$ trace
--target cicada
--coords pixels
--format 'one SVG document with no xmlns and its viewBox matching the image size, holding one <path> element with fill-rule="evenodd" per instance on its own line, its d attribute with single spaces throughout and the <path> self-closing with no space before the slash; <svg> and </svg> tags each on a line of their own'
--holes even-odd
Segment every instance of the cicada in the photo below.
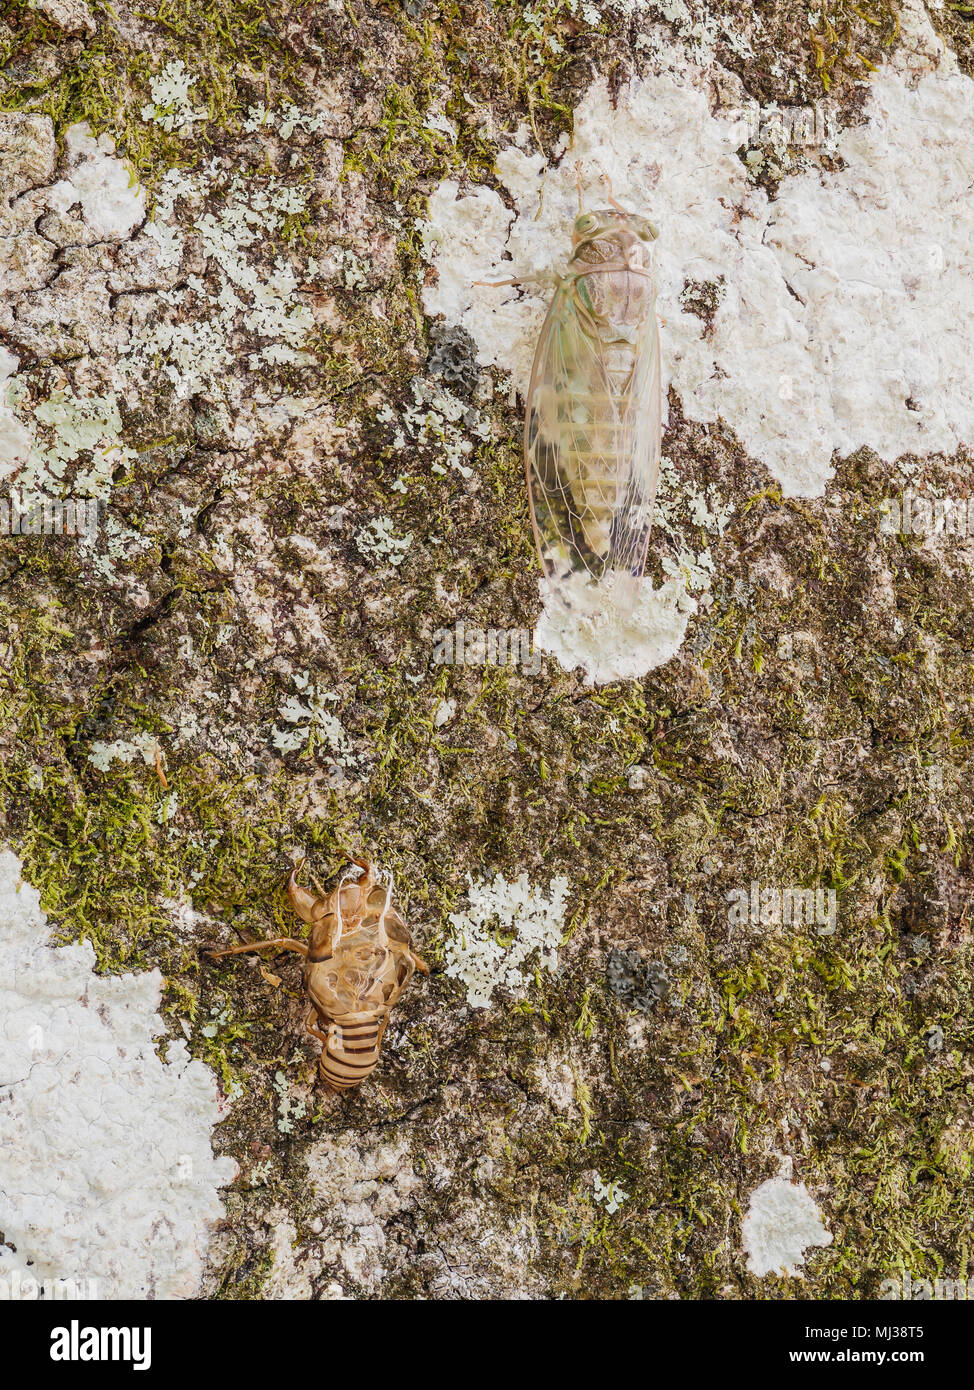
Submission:
<svg viewBox="0 0 974 1390">
<path fill-rule="evenodd" d="M 632 610 L 646 561 L 658 477 L 662 424 L 660 354 L 655 281 L 648 248 L 659 232 L 646 218 L 625 212 L 610 196 L 612 208 L 579 214 L 574 223 L 571 258 L 552 299 L 536 351 L 526 404 L 524 450 L 533 530 L 545 574 L 557 597 L 569 608 L 594 608 L 609 600 L 624 612 Z"/>
<path fill-rule="evenodd" d="M 319 1071 L 322 1080 L 335 1091 L 346 1091 L 366 1078 L 377 1064 L 390 1011 L 417 970 L 427 974 L 428 966 L 412 949 L 409 929 L 392 905 L 392 883 L 383 886 L 374 867 L 367 860 L 354 859 L 363 872 L 356 882 L 343 878 L 331 893 L 316 885 L 317 895 L 297 883 L 298 865 L 287 880 L 287 896 L 298 917 L 312 927 L 308 944 L 289 937 L 251 943 L 207 953 L 214 959 L 230 954 L 266 950 L 292 950 L 305 957 L 304 984 L 311 1006 L 304 1025 L 308 1032 L 322 1043 Z"/>
</svg>

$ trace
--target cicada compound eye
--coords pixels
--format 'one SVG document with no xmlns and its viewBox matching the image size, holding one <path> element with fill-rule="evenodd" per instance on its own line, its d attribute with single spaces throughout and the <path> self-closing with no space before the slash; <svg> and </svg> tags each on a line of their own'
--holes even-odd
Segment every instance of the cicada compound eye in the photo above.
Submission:
<svg viewBox="0 0 974 1390">
<path fill-rule="evenodd" d="M 635 229 L 640 238 L 645 242 L 652 242 L 657 240 L 659 236 L 659 229 L 657 225 L 645 218 L 640 217 L 632 219 Z"/>
</svg>

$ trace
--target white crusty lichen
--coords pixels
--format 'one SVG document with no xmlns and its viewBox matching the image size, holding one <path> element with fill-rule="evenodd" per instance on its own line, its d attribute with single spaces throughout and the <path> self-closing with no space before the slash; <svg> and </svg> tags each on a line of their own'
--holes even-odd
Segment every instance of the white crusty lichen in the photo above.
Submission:
<svg viewBox="0 0 974 1390">
<path fill-rule="evenodd" d="M 597 1170 L 593 1175 L 593 1194 L 596 1202 L 603 1206 L 608 1215 L 614 1215 L 628 1199 L 628 1195 L 615 1180 L 605 1181 Z"/>
<path fill-rule="evenodd" d="M 197 78 L 189 72 L 181 58 L 170 62 L 150 79 L 150 90 L 152 101 L 143 106 L 141 113 L 144 120 L 160 125 L 163 129 L 183 137 L 190 135 L 194 125 L 206 119 L 207 111 L 194 105 L 191 90 L 197 83 Z"/>
<path fill-rule="evenodd" d="M 18 360 L 6 352 L 0 362 L 0 479 L 15 484 L 21 497 L 59 496 L 67 489 L 74 496 L 108 500 L 114 470 L 135 456 L 122 442 L 122 422 L 116 393 L 84 395 L 63 387 L 30 406 L 24 378 L 13 373 Z"/>
<path fill-rule="evenodd" d="M 8 850 L 0 852 L 0 1162 L 0 1273 L 7 1279 L 72 1280 L 98 1298 L 191 1298 L 198 1289 L 211 1226 L 224 1214 L 218 1191 L 236 1175 L 233 1159 L 213 1156 L 210 1132 L 221 1116 L 214 1076 L 203 1063 L 189 1059 L 184 1042 L 169 1042 L 164 1062 L 157 1053 L 157 1039 L 166 1032 L 158 1013 L 162 982 L 158 971 L 112 977 L 94 975 L 95 954 L 89 942 L 53 948 L 37 891 L 21 879 L 18 859 Z"/>
<path fill-rule="evenodd" d="M 418 376 L 411 383 L 412 404 L 407 404 L 399 416 L 388 401 L 376 414 L 379 422 L 398 426 L 392 441 L 393 449 L 415 453 L 416 446 L 434 449 L 443 459 L 432 462 L 431 471 L 442 476 L 450 469 L 469 479 L 474 471 L 466 460 L 475 447 L 468 434 L 482 441 L 490 438 L 490 421 L 479 410 L 470 408 L 440 382 Z"/>
<path fill-rule="evenodd" d="M 337 702 L 337 696 L 330 692 L 324 692 L 310 682 L 309 672 L 297 672 L 292 678 L 298 694 L 286 697 L 278 706 L 278 714 L 285 727 L 272 726 L 271 743 L 282 753 L 291 753 L 321 744 L 328 753 L 336 771 L 353 771 L 358 764 L 351 738 L 338 717 L 328 707 Z"/>
<path fill-rule="evenodd" d="M 59 168 L 49 120 L 0 114 L 0 280 L 8 295 L 0 297 L 0 329 L 12 333 L 15 311 L 20 330 L 14 336 L 23 340 L 24 308 L 14 309 L 17 291 L 36 290 L 38 323 L 52 332 L 57 315 L 44 280 L 46 263 L 57 257 L 59 247 L 82 256 L 94 242 L 112 243 L 126 241 L 145 217 L 145 199 L 128 165 L 117 158 L 109 136 L 93 137 L 87 125 L 79 123 L 65 130 Z M 22 370 L 19 358 L 5 349 L 0 350 L 0 481 L 28 502 L 44 497 L 89 497 L 107 501 L 114 472 L 135 457 L 124 445 L 118 393 L 103 381 L 111 369 L 93 371 L 87 362 L 77 372 L 86 385 L 71 385 L 65 372 L 33 368 Z M 68 318 L 80 318 L 87 306 L 76 290 Z M 68 269 L 63 279 L 70 284 L 73 275 Z M 41 237 L 34 224 L 47 229 Z"/>
<path fill-rule="evenodd" d="M 417 1174 L 405 1139 L 370 1146 L 368 1135 L 326 1138 L 307 1153 L 307 1173 L 319 1232 L 321 1265 L 376 1293 L 389 1272 L 408 1262 L 410 1255 L 402 1234 L 404 1227 L 397 1217 L 415 1206 L 416 1197 L 423 1187 L 423 1179 Z"/>
<path fill-rule="evenodd" d="M 299 275 L 283 252 L 283 236 L 289 219 L 306 215 L 307 192 L 274 176 L 256 178 L 222 168 L 212 160 L 198 175 L 171 170 L 162 181 L 152 219 L 145 232 L 156 244 L 160 266 L 176 267 L 185 253 L 190 237 L 202 253 L 206 275 L 188 274 L 185 286 L 158 292 L 141 322 L 137 322 L 121 367 L 132 383 L 148 383 L 160 375 L 167 378 L 179 400 L 198 394 L 239 400 L 242 390 L 240 378 L 232 370 L 240 358 L 239 333 L 248 333 L 259 344 L 244 357 L 252 371 L 278 365 L 304 365 L 313 360 L 301 349 L 314 322 L 310 307 L 298 298 Z"/>
<path fill-rule="evenodd" d="M 790 1181 L 784 1177 L 778 1177 L 764 1182 L 751 1193 L 748 1209 L 742 1225 L 743 1246 L 747 1257 L 747 1269 L 759 1277 L 771 1274 L 799 1276 L 807 1247 L 827 1247 L 833 1240 L 832 1234 L 825 1228 L 821 1211 L 803 1184 Z"/>
<path fill-rule="evenodd" d="M 86 125 L 69 126 L 59 144 L 49 118 L 0 112 L 0 282 L 0 334 L 16 345 L 17 354 L 0 349 L 0 482 L 23 498 L 89 496 L 108 502 L 111 483 L 136 457 L 123 441 L 123 416 L 160 391 L 180 402 L 199 395 L 216 405 L 220 420 L 236 443 L 251 449 L 266 431 L 275 437 L 306 405 L 285 390 L 268 392 L 267 371 L 306 366 L 313 360 L 304 349 L 316 319 L 305 295 L 310 259 L 295 243 L 296 230 L 307 217 L 315 187 L 305 173 L 285 176 L 225 156 L 203 159 L 194 170 L 173 169 L 161 177 L 148 221 L 145 196 L 106 135 L 94 138 Z M 87 559 L 106 581 L 116 582 L 115 562 L 130 557 L 140 541 L 109 520 Z M 185 69 L 170 64 L 171 91 L 156 85 L 157 96 L 177 105 L 192 85 Z M 42 366 L 52 353 L 64 366 Z"/>
<path fill-rule="evenodd" d="M 277 1070 L 272 1084 L 278 1099 L 278 1116 L 276 1121 L 277 1129 L 283 1134 L 294 1133 L 294 1121 L 302 1119 L 307 1112 L 307 1100 L 300 1096 L 295 1100 L 288 1078 L 283 1071 Z"/>
<path fill-rule="evenodd" d="M 145 216 L 145 196 L 131 167 L 116 157 L 114 141 L 106 133 L 94 138 L 87 123 L 79 123 L 67 128 L 64 137 L 64 175 L 46 193 L 48 207 L 66 214 L 75 206 L 80 206 L 84 222 L 101 241 L 124 242 Z"/>
<path fill-rule="evenodd" d="M 135 734 L 129 739 L 118 739 L 111 742 L 94 741 L 87 758 L 98 771 L 107 771 L 113 762 L 131 763 L 140 757 L 147 766 L 152 766 L 162 762 L 162 754 L 157 737 L 151 733 L 145 731 Z"/>
<path fill-rule="evenodd" d="M 468 1004 L 476 1008 L 489 1007 L 498 988 L 520 996 L 533 969 L 553 970 L 557 964 L 557 949 L 562 939 L 569 884 L 566 877 L 553 877 L 547 893 L 531 885 L 525 873 L 511 883 L 498 873 L 492 880 L 474 880 L 468 875 L 468 903 L 464 909 L 449 916 L 452 935 L 445 946 L 446 974 L 464 985 Z"/>
<path fill-rule="evenodd" d="M 640 581 L 632 611 L 624 612 L 613 604 L 607 587 L 598 606 L 583 592 L 575 604 L 570 587 L 564 590 L 569 606 L 542 581 L 540 590 L 544 608 L 533 637 L 536 647 L 555 656 L 564 669 L 581 668 L 589 685 L 637 679 L 674 657 L 682 644 L 690 616 L 710 601 L 709 591 L 715 570 L 710 544 L 721 538 L 733 513 L 733 505 L 721 497 L 714 486 L 679 485 L 672 462 L 665 455 L 661 461 L 659 490 L 654 514 L 654 531 L 670 540 L 674 557 L 664 554 L 661 563 L 666 580 L 656 589 L 648 578 Z M 706 534 L 709 543 L 701 547 L 691 538 Z"/>
<path fill-rule="evenodd" d="M 560 597 L 554 594 L 543 579 L 539 584 L 544 607 L 533 636 L 535 648 L 553 654 L 564 669 L 582 668 L 588 684 L 602 684 L 622 680 L 636 680 L 672 658 L 682 645 L 690 615 L 696 611 L 697 601 L 689 595 L 683 577 L 670 577 L 656 590 L 648 578 L 640 582 L 632 612 L 625 613 L 608 601 L 600 608 L 594 608 L 585 595 L 578 607 L 567 607 Z"/>
<path fill-rule="evenodd" d="M 285 103 L 280 109 L 268 108 L 261 101 L 248 108 L 243 129 L 250 134 L 259 131 L 275 131 L 285 141 L 298 129 L 314 135 L 329 126 L 331 120 L 328 112 L 303 111 L 292 103 Z"/>
<path fill-rule="evenodd" d="M 412 532 L 403 537 L 396 536 L 393 531 L 393 520 L 387 516 L 379 516 L 374 518 L 359 529 L 355 536 L 356 547 L 365 559 L 374 564 L 388 564 L 397 567 L 401 564 L 412 543 Z"/>
<path fill-rule="evenodd" d="M 33 442 L 29 424 L 17 414 L 19 394 L 15 374 L 20 361 L 5 348 L 0 347 L 0 480 L 7 480 L 25 466 L 30 455 Z"/>
</svg>

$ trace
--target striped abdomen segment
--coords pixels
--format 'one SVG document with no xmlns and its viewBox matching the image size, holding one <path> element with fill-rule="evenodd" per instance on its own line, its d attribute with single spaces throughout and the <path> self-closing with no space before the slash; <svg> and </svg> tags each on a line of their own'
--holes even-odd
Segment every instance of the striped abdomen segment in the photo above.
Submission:
<svg viewBox="0 0 974 1390">
<path fill-rule="evenodd" d="M 564 427 L 566 438 L 562 454 L 579 527 L 588 546 L 601 559 L 608 558 L 613 538 L 613 523 L 629 490 L 628 459 L 624 457 L 629 429 L 628 419 L 633 407 L 628 394 L 634 368 L 634 350 L 627 344 L 614 344 L 605 350 L 605 366 L 609 392 L 575 391 L 570 400 L 570 416 Z"/>
<path fill-rule="evenodd" d="M 327 1039 L 320 1058 L 320 1075 L 335 1090 L 346 1090 L 358 1084 L 373 1070 L 379 1059 L 382 1038 L 386 1021 L 380 1014 L 372 1017 L 358 1019 L 348 1023 L 330 1023 Z"/>
</svg>

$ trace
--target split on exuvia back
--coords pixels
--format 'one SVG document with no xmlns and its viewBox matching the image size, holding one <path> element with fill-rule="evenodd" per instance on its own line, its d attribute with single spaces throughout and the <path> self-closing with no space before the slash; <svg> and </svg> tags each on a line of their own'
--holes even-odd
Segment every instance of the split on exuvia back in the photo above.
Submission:
<svg viewBox="0 0 974 1390">
<path fill-rule="evenodd" d="M 611 605 L 624 614 L 632 611 L 646 561 L 658 477 L 662 427 L 660 355 L 655 282 L 648 249 L 659 233 L 652 223 L 621 208 L 610 196 L 611 208 L 579 213 L 574 225 L 571 260 L 555 291 L 538 342 L 526 403 L 524 451 L 533 528 L 544 572 L 557 599 L 570 610 L 599 611 Z"/>
</svg>

